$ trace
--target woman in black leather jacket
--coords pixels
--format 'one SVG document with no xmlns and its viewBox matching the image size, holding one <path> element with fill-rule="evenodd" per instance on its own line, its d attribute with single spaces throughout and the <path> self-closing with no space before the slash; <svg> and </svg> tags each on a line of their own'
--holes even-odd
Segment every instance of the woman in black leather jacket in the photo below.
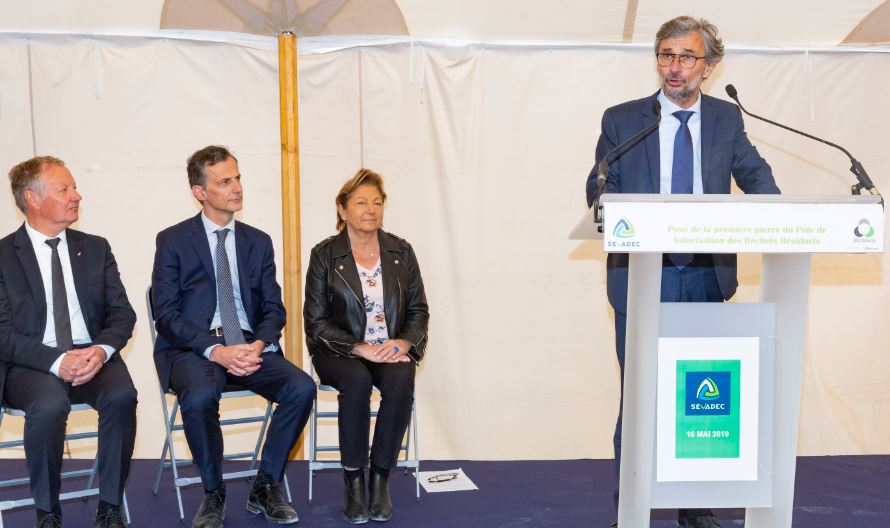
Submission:
<svg viewBox="0 0 890 528">
<path fill-rule="evenodd" d="M 395 466 L 401 444 L 410 419 L 414 389 L 415 369 L 426 348 L 429 313 L 420 272 L 413 249 L 407 242 L 380 229 L 386 197 L 381 176 L 369 170 L 361 168 L 341 189 L 336 198 L 338 234 L 323 241 L 313 248 L 307 273 L 304 315 L 307 346 L 320 381 L 338 389 L 340 451 L 345 483 L 343 515 L 348 522 L 358 524 L 371 520 L 386 521 L 393 515 L 387 479 L 390 469 Z M 365 491 L 364 469 L 369 463 L 370 398 L 372 385 L 381 389 L 381 401 L 370 452 L 369 495 Z"/>
</svg>

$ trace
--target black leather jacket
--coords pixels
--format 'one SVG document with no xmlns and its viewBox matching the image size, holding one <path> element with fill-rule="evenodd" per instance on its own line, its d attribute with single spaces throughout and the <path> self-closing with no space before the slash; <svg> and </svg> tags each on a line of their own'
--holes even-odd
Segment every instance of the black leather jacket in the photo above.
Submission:
<svg viewBox="0 0 890 528">
<path fill-rule="evenodd" d="M 321 353 L 334 354 L 349 357 L 354 346 L 364 343 L 366 317 L 361 284 L 346 230 L 321 242 L 312 249 L 306 280 L 304 311 L 304 323 L 309 354 Z M 382 271 L 382 282 L 384 293 L 384 308 L 389 339 L 404 339 L 413 345 L 408 353 L 415 363 L 422 359 L 427 345 L 429 312 L 420 271 L 412 247 L 405 240 L 378 229 Z"/>
</svg>

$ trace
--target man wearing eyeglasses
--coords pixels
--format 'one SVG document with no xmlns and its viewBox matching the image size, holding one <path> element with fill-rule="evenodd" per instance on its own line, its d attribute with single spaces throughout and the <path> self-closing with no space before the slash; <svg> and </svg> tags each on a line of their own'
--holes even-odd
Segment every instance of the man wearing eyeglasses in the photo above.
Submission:
<svg viewBox="0 0 890 528">
<path fill-rule="evenodd" d="M 587 179 L 586 190 L 588 207 L 597 197 L 597 166 L 608 152 L 657 120 L 656 109 L 660 108 L 661 121 L 656 131 L 610 157 L 605 193 L 730 194 L 731 176 L 742 191 L 755 194 L 779 194 L 771 169 L 747 138 L 739 109 L 734 105 L 701 93 L 700 86 L 713 72 L 723 55 L 723 46 L 716 27 L 705 20 L 682 16 L 664 23 L 657 33 L 655 43 L 656 66 L 661 82 L 660 91 L 648 97 L 628 102 L 607 109 L 602 118 L 601 134 L 596 149 L 596 162 Z M 735 254 L 666 254 L 663 260 L 661 302 L 721 302 L 733 296 L 737 286 Z M 609 253 L 607 261 L 607 294 L 615 313 L 616 350 L 622 377 L 622 403 L 625 349 L 628 254 Z M 680 509 L 678 517 L 679 528 L 713 528 L 719 526 L 710 510 Z M 622 415 L 620 408 L 614 438 L 616 466 L 620 468 Z"/>
</svg>

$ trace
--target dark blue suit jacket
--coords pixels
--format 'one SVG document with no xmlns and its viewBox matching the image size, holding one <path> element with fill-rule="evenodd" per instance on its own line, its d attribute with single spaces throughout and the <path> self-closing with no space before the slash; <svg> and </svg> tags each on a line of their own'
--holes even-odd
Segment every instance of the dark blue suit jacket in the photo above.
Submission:
<svg viewBox="0 0 890 528">
<path fill-rule="evenodd" d="M 216 280 L 209 242 L 199 214 L 157 234 L 155 259 L 152 274 L 152 306 L 157 325 L 158 338 L 155 344 L 154 357 L 159 379 L 164 390 L 168 389 L 172 364 L 177 354 L 197 354 L 202 356 L 207 347 L 218 343 L 218 339 L 208 334 L 216 307 Z M 286 318 L 280 286 L 277 282 L 272 241 L 266 233 L 240 222 L 235 223 L 236 252 L 242 301 L 255 338 L 277 346 Z"/>
<path fill-rule="evenodd" d="M 780 192 L 775 183 L 770 167 L 747 138 L 740 110 L 734 104 L 701 94 L 701 156 L 703 188 L 705 194 L 730 194 L 731 175 L 742 192 L 755 194 L 776 194 Z M 628 147 L 610 162 L 606 191 L 610 193 L 660 193 L 660 150 L 658 132 L 654 131 L 638 143 Z M 607 109 L 603 115 L 601 133 L 596 150 L 597 164 L 608 151 L 657 120 L 653 107 L 657 93 L 649 97 L 624 103 Z M 628 254 L 610 253 L 607 259 L 607 290 L 610 303 L 617 312 L 626 313 L 627 277 Z M 714 254 L 713 258 L 718 282 L 724 299 L 730 299 L 737 289 L 736 266 L 736 254 Z M 596 191 L 596 164 L 587 179 L 586 190 L 588 207 L 593 203 Z"/>
<path fill-rule="evenodd" d="M 48 317 L 44 288 L 36 256 L 30 239 L 23 224 L 18 230 L 0 240 L 0 397 L 2 397 L 6 373 L 10 366 L 16 365 L 47 372 L 63 351 L 42 344 Z M 66 234 L 69 255 L 76 292 L 82 313 L 93 344 L 109 345 L 118 352 L 110 359 L 115 361 L 131 336 L 137 318 L 129 302 L 119 274 L 116 262 L 106 239 L 69 229 Z"/>
</svg>

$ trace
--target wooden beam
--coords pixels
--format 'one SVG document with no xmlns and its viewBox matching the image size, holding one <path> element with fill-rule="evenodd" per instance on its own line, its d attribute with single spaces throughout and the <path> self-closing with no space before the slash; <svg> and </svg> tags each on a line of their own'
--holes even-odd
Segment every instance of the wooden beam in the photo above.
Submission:
<svg viewBox="0 0 890 528">
<path fill-rule="evenodd" d="M 299 367 L 303 367 L 303 354 L 301 250 L 299 151 L 298 134 L 297 38 L 293 33 L 286 32 L 278 35 L 280 106 L 281 167 L 282 233 L 284 250 L 283 259 L 283 296 L 288 318 L 284 331 L 284 350 L 286 357 Z M 301 439 L 291 453 L 291 458 L 303 459 L 303 443 Z"/>
</svg>

